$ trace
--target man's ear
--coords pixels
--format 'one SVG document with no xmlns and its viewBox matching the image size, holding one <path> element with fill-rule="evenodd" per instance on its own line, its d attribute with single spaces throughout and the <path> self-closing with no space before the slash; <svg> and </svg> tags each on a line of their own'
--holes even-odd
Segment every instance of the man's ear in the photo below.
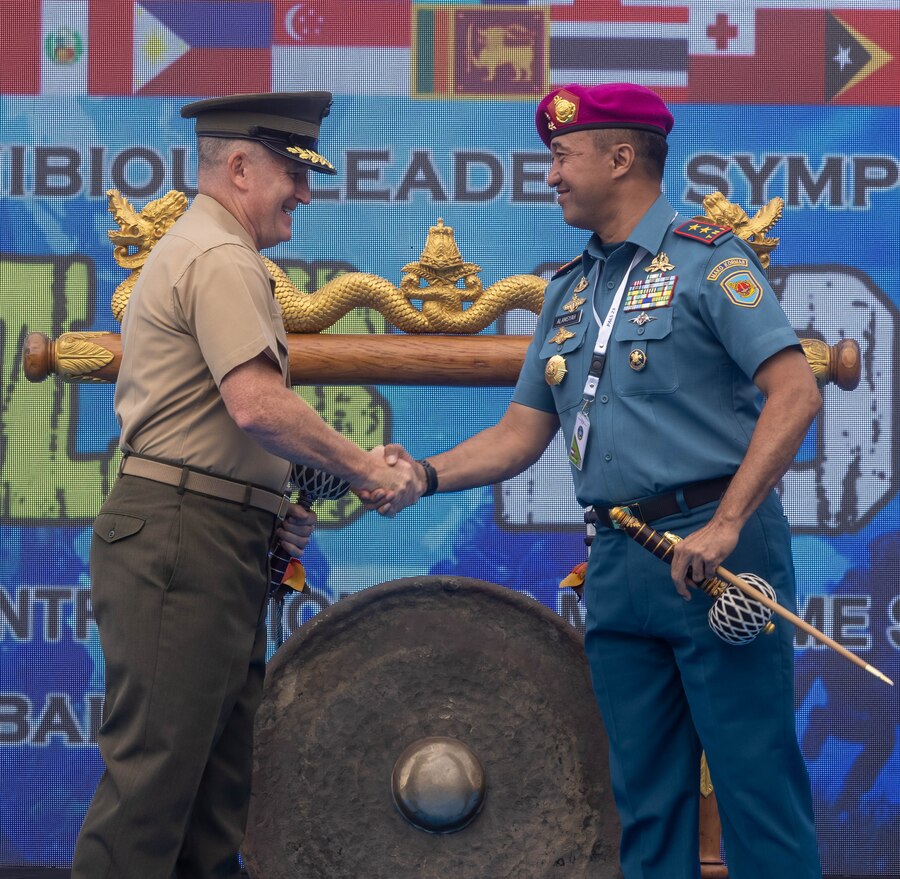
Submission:
<svg viewBox="0 0 900 879">
<path fill-rule="evenodd" d="M 634 164 L 635 158 L 635 153 L 633 145 L 626 142 L 614 144 L 611 151 L 612 172 L 614 176 L 621 176 L 631 169 Z"/>
<path fill-rule="evenodd" d="M 250 156 L 243 148 L 238 148 L 229 154 L 226 164 L 227 171 L 230 182 L 237 188 L 245 191 L 249 185 Z"/>
</svg>

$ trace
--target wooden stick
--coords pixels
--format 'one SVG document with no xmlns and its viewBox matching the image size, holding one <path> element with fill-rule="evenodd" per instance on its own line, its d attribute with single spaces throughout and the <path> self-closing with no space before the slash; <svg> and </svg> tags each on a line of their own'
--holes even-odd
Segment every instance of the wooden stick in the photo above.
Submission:
<svg viewBox="0 0 900 879">
<path fill-rule="evenodd" d="M 894 682 L 876 668 L 866 663 L 853 653 L 798 616 L 794 614 L 738 576 L 719 566 L 716 570 L 717 576 L 739 589 L 751 597 L 814 638 L 830 647 L 850 661 L 892 686 Z"/>
</svg>

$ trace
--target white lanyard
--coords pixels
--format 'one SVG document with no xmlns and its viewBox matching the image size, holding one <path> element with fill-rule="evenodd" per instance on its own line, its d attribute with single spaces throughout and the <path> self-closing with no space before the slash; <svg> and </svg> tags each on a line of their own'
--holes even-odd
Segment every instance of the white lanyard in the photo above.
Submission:
<svg viewBox="0 0 900 879">
<path fill-rule="evenodd" d="M 591 298 L 592 309 L 595 319 L 600 327 L 583 393 L 585 405 L 591 403 L 595 397 L 613 325 L 631 272 L 637 263 L 649 252 L 645 249 L 639 246 L 617 290 L 605 319 L 601 322 L 600 318 L 596 310 L 595 298 L 597 289 L 602 272 L 598 269 Z"/>
</svg>

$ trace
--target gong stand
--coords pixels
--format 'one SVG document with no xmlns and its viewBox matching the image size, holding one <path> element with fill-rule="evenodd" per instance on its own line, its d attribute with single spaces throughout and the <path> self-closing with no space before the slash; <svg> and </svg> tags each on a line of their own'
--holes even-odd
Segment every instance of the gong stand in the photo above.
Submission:
<svg viewBox="0 0 900 879">
<path fill-rule="evenodd" d="M 518 335 L 475 335 L 503 314 L 517 308 L 539 313 L 546 281 L 529 274 L 507 278 L 484 290 L 477 276 L 479 266 L 462 261 L 452 230 L 441 222 L 431 228 L 419 261 L 404 266 L 400 286 L 376 276 L 353 272 L 339 276 L 311 294 L 301 293 L 275 264 L 267 261 L 288 332 L 291 385 L 364 385 L 487 387 L 514 387 L 531 337 Z M 30 381 L 41 381 L 51 375 L 73 382 L 115 382 L 121 359 L 120 334 L 104 332 L 70 332 L 52 340 L 39 332 L 27 335 L 23 349 L 23 371 Z M 393 798 L 398 811 L 410 824 L 431 835 L 459 827 L 431 827 L 428 822 L 471 821 L 479 805 L 468 815 L 447 817 L 437 806 L 431 812 L 409 793 L 415 766 L 427 782 L 429 766 L 441 766 L 448 761 L 459 768 L 470 802 L 481 802 L 484 780 L 477 756 L 441 736 L 425 736 L 409 743 L 409 751 L 396 755 Z M 119 320 L 138 275 L 153 245 L 183 211 L 187 201 L 167 195 L 137 213 L 117 192 L 109 191 L 110 209 L 123 231 L 109 233 L 118 263 L 133 273 L 116 291 L 111 305 Z M 847 391 L 857 387 L 860 375 L 860 355 L 858 343 L 847 338 L 832 346 L 812 338 L 799 340 L 820 386 L 830 382 Z M 715 193 L 704 202 L 708 221 L 728 225 L 754 248 L 765 266 L 777 240 L 765 236 L 781 212 L 776 199 L 752 219 Z M 727 870 L 720 857 L 721 826 L 708 774 L 701 777 L 700 846 L 703 879 L 727 879 Z M 354 309 L 373 308 L 405 334 L 366 335 L 318 334 Z"/>
</svg>

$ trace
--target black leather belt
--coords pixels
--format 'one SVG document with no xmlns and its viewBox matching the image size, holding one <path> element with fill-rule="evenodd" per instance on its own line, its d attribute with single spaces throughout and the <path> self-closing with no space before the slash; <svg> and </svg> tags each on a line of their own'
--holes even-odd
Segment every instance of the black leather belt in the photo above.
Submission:
<svg viewBox="0 0 900 879">
<path fill-rule="evenodd" d="M 680 491 L 686 508 L 692 509 L 721 499 L 730 483 L 732 476 L 693 483 L 682 487 L 678 490 L 637 499 L 614 505 L 627 508 L 636 517 L 643 522 L 650 522 L 683 512 L 683 507 L 679 502 L 678 495 Z M 585 523 L 607 527 L 614 527 L 606 508 L 589 507 L 585 512 Z"/>
<path fill-rule="evenodd" d="M 248 483 L 244 483 L 152 459 L 130 454 L 123 458 L 120 468 L 120 474 L 135 476 L 175 487 L 180 491 L 187 491 L 222 499 L 275 514 L 278 519 L 284 519 L 291 498 Z"/>
</svg>

